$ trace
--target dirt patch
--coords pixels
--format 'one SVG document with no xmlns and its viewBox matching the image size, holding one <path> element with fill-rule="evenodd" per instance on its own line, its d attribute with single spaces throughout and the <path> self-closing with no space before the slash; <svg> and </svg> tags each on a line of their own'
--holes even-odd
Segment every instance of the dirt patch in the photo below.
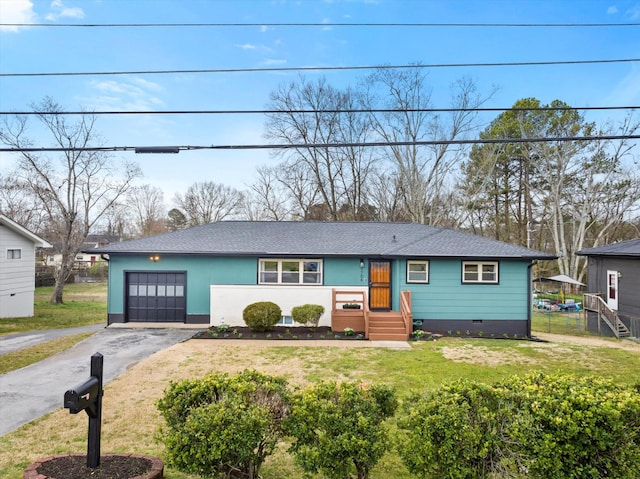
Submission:
<svg viewBox="0 0 640 479">
<path fill-rule="evenodd" d="M 612 338 L 603 338 L 587 336 L 576 336 L 546 333 L 535 332 L 534 336 L 540 340 L 556 343 L 566 343 L 578 345 L 582 345 L 600 347 L 608 347 L 627 350 L 631 351 L 640 352 L 640 342 L 629 339 L 624 339 L 620 340 Z"/>
<path fill-rule="evenodd" d="M 588 360 L 593 361 L 586 350 L 581 350 L 575 346 L 608 347 L 640 352 L 640 344 L 629 340 L 620 340 L 552 334 L 536 333 L 536 337 L 543 341 L 522 341 L 517 347 L 521 350 L 516 349 L 502 350 L 476 344 L 465 344 L 457 346 L 448 346 L 442 347 L 441 352 L 445 358 L 452 361 L 489 366 L 496 366 L 514 364 L 541 364 L 549 360 L 559 360 L 569 355 L 574 356 L 577 361 Z M 538 358 L 529 356 L 528 350 L 538 354 Z"/>
</svg>

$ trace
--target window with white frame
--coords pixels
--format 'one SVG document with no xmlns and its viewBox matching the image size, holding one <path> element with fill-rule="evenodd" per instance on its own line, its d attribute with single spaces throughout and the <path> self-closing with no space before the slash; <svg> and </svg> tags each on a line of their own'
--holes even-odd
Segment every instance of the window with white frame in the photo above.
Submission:
<svg viewBox="0 0 640 479">
<path fill-rule="evenodd" d="M 7 254 L 6 258 L 10 260 L 21 259 L 21 249 L 7 249 Z"/>
<path fill-rule="evenodd" d="M 498 273 L 498 262 L 463 262 L 462 281 L 464 283 L 487 283 L 494 284 L 498 283 L 499 276 Z"/>
<path fill-rule="evenodd" d="M 423 260 L 408 260 L 407 263 L 407 283 L 429 283 L 429 261 Z"/>
<path fill-rule="evenodd" d="M 259 265 L 258 284 L 301 284 L 318 285 L 322 284 L 322 261 L 317 259 L 259 259 Z"/>
</svg>

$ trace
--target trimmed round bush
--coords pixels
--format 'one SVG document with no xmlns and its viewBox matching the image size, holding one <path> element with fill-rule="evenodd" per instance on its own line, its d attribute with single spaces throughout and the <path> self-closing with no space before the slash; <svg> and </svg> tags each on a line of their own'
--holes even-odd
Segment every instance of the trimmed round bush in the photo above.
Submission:
<svg viewBox="0 0 640 479">
<path fill-rule="evenodd" d="M 257 302 L 251 304 L 244 308 L 243 313 L 243 319 L 246 325 L 253 330 L 259 332 L 268 331 L 281 320 L 282 316 L 281 308 L 276 304 L 272 302 Z"/>
<path fill-rule="evenodd" d="M 314 329 L 317 328 L 320 319 L 325 310 L 323 306 L 315 304 L 307 304 L 294 307 L 291 312 L 293 320 L 297 323 L 306 325 Z"/>
</svg>

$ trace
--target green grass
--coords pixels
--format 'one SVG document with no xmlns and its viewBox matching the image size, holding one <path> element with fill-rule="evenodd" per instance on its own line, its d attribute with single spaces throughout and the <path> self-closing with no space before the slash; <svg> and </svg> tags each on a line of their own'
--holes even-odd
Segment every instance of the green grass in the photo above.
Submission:
<svg viewBox="0 0 640 479">
<path fill-rule="evenodd" d="M 584 318 L 583 313 L 551 312 L 533 311 L 532 316 L 532 333 L 536 331 L 541 332 L 559 334 L 564 334 L 580 336 L 594 336 L 595 334 L 585 330 Z"/>
<path fill-rule="evenodd" d="M 53 287 L 35 288 L 34 317 L 16 318 L 0 318 L 0 336 L 6 334 L 39 330 L 66 328 L 95 324 L 106 323 L 107 316 L 106 283 L 83 283 L 66 285 L 63 296 L 64 304 L 50 304 L 50 298 L 53 292 Z"/>
<path fill-rule="evenodd" d="M 0 374 L 4 374 L 11 371 L 22 368 L 47 358 L 57 353 L 66 350 L 94 333 L 82 333 L 52 340 L 1 355 L 0 356 Z"/>
</svg>

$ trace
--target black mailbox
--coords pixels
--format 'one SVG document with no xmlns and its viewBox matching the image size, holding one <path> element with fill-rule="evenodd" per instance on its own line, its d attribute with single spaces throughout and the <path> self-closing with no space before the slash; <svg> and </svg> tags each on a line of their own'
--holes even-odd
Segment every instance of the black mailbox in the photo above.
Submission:
<svg viewBox="0 0 640 479">
<path fill-rule="evenodd" d="M 69 409 L 71 414 L 76 414 L 83 410 L 87 412 L 88 418 L 87 467 L 92 468 L 97 468 L 100 464 L 100 444 L 102 405 L 103 365 L 103 357 L 100 353 L 96 353 L 91 358 L 91 368 L 90 372 L 91 376 L 83 383 L 65 392 L 64 397 L 64 408 Z"/>
<path fill-rule="evenodd" d="M 72 389 L 65 392 L 64 397 L 64 408 L 69 409 L 71 414 L 76 414 L 86 409 L 88 412 L 95 413 L 94 409 L 100 392 L 100 382 L 98 378 L 92 375 L 88 380 Z"/>
</svg>

